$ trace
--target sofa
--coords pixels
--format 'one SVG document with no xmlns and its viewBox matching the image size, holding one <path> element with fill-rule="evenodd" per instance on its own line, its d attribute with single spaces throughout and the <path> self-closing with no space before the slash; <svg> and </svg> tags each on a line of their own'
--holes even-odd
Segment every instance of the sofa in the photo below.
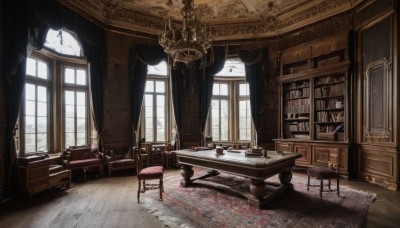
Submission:
<svg viewBox="0 0 400 228">
<path fill-rule="evenodd" d="M 100 176 L 103 176 L 103 163 L 101 154 L 93 153 L 91 147 L 89 146 L 79 146 L 77 147 L 72 147 L 68 148 L 65 152 L 66 168 L 72 171 L 73 170 L 82 170 L 84 174 L 84 178 L 86 179 L 86 174 L 87 170 L 91 170 L 94 169 L 98 170 Z"/>
</svg>

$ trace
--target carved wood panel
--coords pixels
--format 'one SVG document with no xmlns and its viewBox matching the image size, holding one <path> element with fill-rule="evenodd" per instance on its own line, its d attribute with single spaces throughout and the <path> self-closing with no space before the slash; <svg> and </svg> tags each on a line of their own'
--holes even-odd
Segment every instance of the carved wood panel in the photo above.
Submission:
<svg viewBox="0 0 400 228">
<path fill-rule="evenodd" d="M 392 96 L 391 63 L 385 58 L 373 62 L 367 65 L 364 77 L 363 118 L 363 125 L 364 127 L 363 142 L 372 142 L 376 143 L 383 142 L 391 142 L 393 139 L 392 134 Z"/>
<path fill-rule="evenodd" d="M 296 161 L 296 163 L 309 164 L 311 164 L 311 146 L 305 145 L 296 145 L 295 143 L 294 148 L 294 152 L 302 154 L 302 157 L 298 158 Z"/>
</svg>

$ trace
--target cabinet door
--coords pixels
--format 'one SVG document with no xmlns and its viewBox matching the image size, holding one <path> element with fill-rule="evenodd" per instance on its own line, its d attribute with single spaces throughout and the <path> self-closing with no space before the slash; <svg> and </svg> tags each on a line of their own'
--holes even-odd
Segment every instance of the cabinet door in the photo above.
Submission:
<svg viewBox="0 0 400 228">
<path fill-rule="evenodd" d="M 281 142 L 277 142 L 276 145 L 276 150 L 279 151 L 277 150 L 286 151 L 293 152 L 292 143 L 288 143 L 284 142 L 286 143 Z"/>
<path fill-rule="evenodd" d="M 329 152 L 330 154 L 331 147 L 327 147 L 317 146 L 313 148 L 312 163 L 314 165 L 318 165 L 327 166 L 329 157 Z"/>
<path fill-rule="evenodd" d="M 307 165 L 311 164 L 311 146 L 307 145 L 295 144 L 294 147 L 294 152 L 302 154 L 302 157 L 301 157 L 296 160 L 296 164 Z"/>
</svg>

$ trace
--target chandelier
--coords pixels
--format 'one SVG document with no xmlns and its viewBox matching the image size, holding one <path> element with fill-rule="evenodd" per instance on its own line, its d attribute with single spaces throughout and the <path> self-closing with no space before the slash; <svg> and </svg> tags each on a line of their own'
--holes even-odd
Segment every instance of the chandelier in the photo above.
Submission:
<svg viewBox="0 0 400 228">
<path fill-rule="evenodd" d="M 206 26 L 202 26 L 200 22 L 200 18 L 196 14 L 194 8 L 194 0 L 181 0 L 184 5 L 181 11 L 183 18 L 183 27 L 181 31 L 172 28 L 170 18 L 168 21 L 168 27 L 166 21 L 164 31 L 161 32 L 159 39 L 159 44 L 163 47 L 165 52 L 172 58 L 173 62 L 183 62 L 186 64 L 199 59 L 207 53 L 207 49 L 211 47 L 212 42 L 211 33 L 211 27 L 208 33 Z"/>
</svg>

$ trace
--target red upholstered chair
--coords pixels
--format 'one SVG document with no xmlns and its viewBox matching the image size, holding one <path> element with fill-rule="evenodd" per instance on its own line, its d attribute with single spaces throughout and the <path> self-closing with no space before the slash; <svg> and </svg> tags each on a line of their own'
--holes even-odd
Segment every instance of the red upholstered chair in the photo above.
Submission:
<svg viewBox="0 0 400 228">
<path fill-rule="evenodd" d="M 139 149 L 135 147 L 134 150 L 136 152 L 137 156 L 137 174 L 138 182 L 137 201 L 139 204 L 140 200 L 140 195 L 141 191 L 143 193 L 147 190 L 155 189 L 159 189 L 160 196 L 159 200 L 162 201 L 163 183 L 163 165 L 153 166 L 143 168 L 142 153 L 146 153 L 146 149 L 144 148 Z M 160 180 L 158 184 L 146 183 L 147 180 L 158 180 L 156 179 Z M 144 187 L 141 189 L 142 185 Z"/>
<path fill-rule="evenodd" d="M 66 152 L 66 168 L 70 170 L 80 169 L 83 170 L 84 176 L 86 180 L 86 170 L 94 168 L 98 170 L 100 176 L 103 176 L 103 166 L 102 157 L 96 154 L 93 154 L 90 146 L 80 146 L 76 147 L 70 147 Z"/>
<path fill-rule="evenodd" d="M 322 166 L 316 166 L 308 169 L 308 174 L 307 191 L 308 191 L 310 186 L 316 186 L 314 185 L 310 185 L 310 177 L 314 177 L 318 180 L 320 180 L 320 185 L 319 183 L 320 191 L 320 197 L 322 197 L 323 187 L 324 183 L 323 182 L 324 180 L 328 180 L 328 188 L 330 192 L 331 190 L 331 179 L 336 179 L 337 183 L 336 192 L 337 190 L 337 195 L 340 196 L 339 181 L 340 172 L 339 174 L 340 166 L 340 153 L 339 149 L 332 149 L 329 153 L 328 163 L 328 167 Z"/>
</svg>

